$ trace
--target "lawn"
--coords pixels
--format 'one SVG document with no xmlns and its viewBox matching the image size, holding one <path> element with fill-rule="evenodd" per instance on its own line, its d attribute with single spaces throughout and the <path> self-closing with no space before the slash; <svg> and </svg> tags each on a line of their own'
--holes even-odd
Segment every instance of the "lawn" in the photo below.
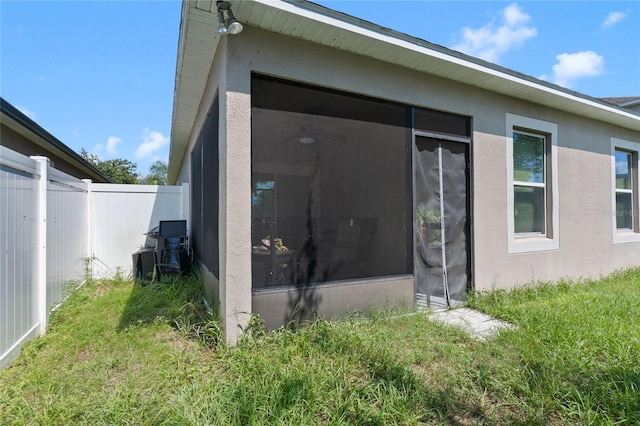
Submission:
<svg viewBox="0 0 640 426">
<path fill-rule="evenodd" d="M 341 321 L 318 321 L 300 328 L 264 333 L 256 320 L 247 328 L 247 337 L 230 349 L 219 344 L 220 329 L 201 304 L 201 286 L 196 278 L 144 286 L 122 279 L 91 282 L 74 292 L 64 306 L 52 315 L 50 333 L 27 344 L 18 360 L 0 373 L 0 424 L 166 425 L 331 424 L 387 425 L 436 424 L 464 425 L 483 424 L 640 424 L 640 270 L 631 270 L 595 281 L 540 283 L 510 292 L 499 291 L 471 296 L 470 306 L 518 325 L 486 341 L 477 341 L 462 331 L 431 321 L 428 316 L 394 310 L 377 312 L 369 316 L 355 315 Z"/>
</svg>

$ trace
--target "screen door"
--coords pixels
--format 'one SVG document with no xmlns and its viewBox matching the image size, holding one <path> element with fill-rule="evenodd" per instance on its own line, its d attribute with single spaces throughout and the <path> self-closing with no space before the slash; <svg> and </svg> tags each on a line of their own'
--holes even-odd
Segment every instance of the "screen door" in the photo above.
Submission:
<svg viewBox="0 0 640 426">
<path fill-rule="evenodd" d="M 420 136 L 416 136 L 415 141 L 414 169 L 415 179 L 415 240 L 414 259 L 418 305 L 431 308 L 438 308 L 456 306 L 465 300 L 470 277 L 469 236 L 469 171 L 468 166 L 469 144 Z"/>
</svg>

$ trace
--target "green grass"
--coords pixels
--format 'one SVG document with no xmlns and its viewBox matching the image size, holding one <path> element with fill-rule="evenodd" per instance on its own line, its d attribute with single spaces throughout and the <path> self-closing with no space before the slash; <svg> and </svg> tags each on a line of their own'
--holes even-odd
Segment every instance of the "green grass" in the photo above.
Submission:
<svg viewBox="0 0 640 426">
<path fill-rule="evenodd" d="M 616 274 L 600 280 L 580 283 L 562 282 L 555 284 L 546 283 L 506 292 L 498 292 L 482 295 L 471 302 L 473 306 L 495 316 L 511 321 L 518 325 L 519 331 L 504 336 L 511 347 L 518 348 L 519 358 L 524 370 L 522 385 L 514 388 L 517 395 L 552 409 L 584 424 L 611 424 L 615 423 L 640 424 L 640 269 Z"/>
<path fill-rule="evenodd" d="M 354 424 L 358 425 L 419 424 L 471 425 L 476 424 L 640 424 L 640 269 L 599 280 L 578 283 L 540 284 L 513 291 L 473 295 L 471 306 L 516 324 L 518 328 L 485 341 L 477 341 L 459 330 L 430 321 L 427 315 L 402 315 L 397 311 L 379 312 L 367 317 L 355 315 L 340 322 L 319 320 L 305 327 L 263 333 L 256 323 L 250 329 L 251 335 L 234 348 L 219 346 L 220 330 L 215 320 L 203 310 L 201 285 L 196 278 L 144 286 L 120 279 L 92 282 L 76 291 L 52 319 L 50 333 L 27 344 L 18 360 L 0 374 L 0 424 L 86 425 L 261 425 Z"/>
</svg>

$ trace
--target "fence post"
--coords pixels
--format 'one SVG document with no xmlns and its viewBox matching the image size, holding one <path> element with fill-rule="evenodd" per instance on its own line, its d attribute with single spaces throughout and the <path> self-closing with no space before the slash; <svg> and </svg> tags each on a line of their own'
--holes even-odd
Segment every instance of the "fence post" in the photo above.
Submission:
<svg viewBox="0 0 640 426">
<path fill-rule="evenodd" d="M 36 186 L 37 200 L 36 228 L 37 252 L 35 256 L 35 261 L 34 280 L 36 281 L 37 297 L 37 311 L 40 324 L 40 334 L 45 334 L 48 321 L 47 292 L 47 189 L 49 178 L 49 173 L 50 161 L 47 157 L 37 156 L 30 157 L 37 162 L 38 181 Z"/>
<path fill-rule="evenodd" d="M 85 280 L 93 278 L 93 204 L 92 183 L 92 179 L 82 179 L 87 185 L 87 215 L 86 219 L 87 227 L 86 244 L 87 242 L 86 251 L 87 254 L 85 260 L 86 264 L 86 273 Z"/>
</svg>

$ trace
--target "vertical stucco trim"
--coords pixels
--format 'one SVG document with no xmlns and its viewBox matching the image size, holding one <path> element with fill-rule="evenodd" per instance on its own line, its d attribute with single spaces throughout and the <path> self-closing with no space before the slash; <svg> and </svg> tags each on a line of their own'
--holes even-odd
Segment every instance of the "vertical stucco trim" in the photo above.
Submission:
<svg viewBox="0 0 640 426">
<path fill-rule="evenodd" d="M 220 91 L 220 127 L 219 131 L 220 171 L 220 283 L 221 315 L 227 344 L 235 344 L 245 329 L 252 312 L 252 303 L 251 288 L 252 283 L 251 248 L 251 107 L 250 84 L 250 73 L 234 70 L 232 47 L 233 41 L 225 37 L 227 49 L 225 53 L 224 76 L 221 80 Z"/>
<path fill-rule="evenodd" d="M 506 113 L 505 148 L 506 152 L 507 182 L 507 216 L 508 254 L 553 250 L 559 249 L 559 205 L 558 182 L 558 127 L 556 123 L 549 122 L 513 114 Z M 551 177 L 549 188 L 552 192 L 552 203 L 550 215 L 551 227 L 551 235 L 519 237 L 515 235 L 514 212 L 514 200 L 513 185 L 514 181 L 513 170 L 513 135 L 514 127 L 549 134 L 551 141 L 551 155 L 550 159 Z"/>
<path fill-rule="evenodd" d="M 612 221 L 613 243 L 618 244 L 640 242 L 640 231 L 638 228 L 640 205 L 638 199 L 640 184 L 640 143 L 633 142 L 616 138 L 611 138 L 610 144 L 611 154 L 611 190 L 612 208 L 611 213 Z M 634 217 L 632 230 L 617 230 L 617 223 L 616 194 L 616 164 L 615 153 L 616 149 L 622 149 L 634 153 L 635 163 L 635 172 L 632 176 L 633 180 L 634 190 L 632 197 Z"/>
</svg>

